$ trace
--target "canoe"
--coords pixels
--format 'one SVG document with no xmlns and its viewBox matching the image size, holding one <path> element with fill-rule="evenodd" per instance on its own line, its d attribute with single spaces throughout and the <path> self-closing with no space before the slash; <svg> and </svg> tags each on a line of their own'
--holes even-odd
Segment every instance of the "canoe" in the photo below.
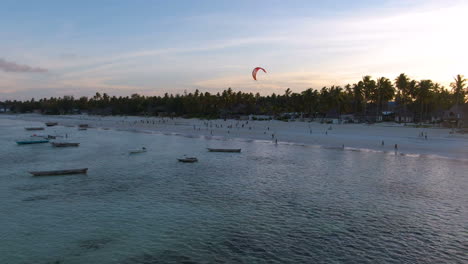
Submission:
<svg viewBox="0 0 468 264">
<path fill-rule="evenodd" d="M 185 158 L 179 158 L 178 161 L 180 162 L 189 163 L 193 163 L 198 161 L 199 160 L 195 157 L 187 157 Z"/>
<path fill-rule="evenodd" d="M 50 141 L 48 140 L 30 140 L 26 141 L 16 141 L 16 142 L 18 145 L 31 144 L 48 143 Z"/>
<path fill-rule="evenodd" d="M 46 122 L 45 125 L 49 127 L 51 126 L 55 126 L 59 124 L 56 122 Z"/>
<path fill-rule="evenodd" d="M 90 126 L 87 124 L 80 124 L 79 127 L 83 128 L 87 128 Z"/>
<path fill-rule="evenodd" d="M 241 152 L 241 149 L 221 149 L 207 148 L 209 152 L 234 152 L 238 153 Z"/>
<path fill-rule="evenodd" d="M 80 143 L 76 143 L 60 142 L 51 142 L 52 146 L 57 147 L 78 147 Z"/>
<path fill-rule="evenodd" d="M 44 128 L 42 127 L 26 127 L 25 129 L 29 131 L 36 130 L 44 130 Z"/>
<path fill-rule="evenodd" d="M 46 176 L 61 175 L 80 174 L 86 174 L 88 169 L 89 168 L 84 168 L 80 169 L 75 169 L 63 170 L 45 171 L 36 171 L 28 172 L 34 176 Z"/>
</svg>

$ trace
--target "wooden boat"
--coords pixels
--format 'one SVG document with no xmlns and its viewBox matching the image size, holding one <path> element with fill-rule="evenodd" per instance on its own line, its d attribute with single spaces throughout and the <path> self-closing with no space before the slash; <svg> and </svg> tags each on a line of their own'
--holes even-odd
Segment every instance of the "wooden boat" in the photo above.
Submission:
<svg viewBox="0 0 468 264">
<path fill-rule="evenodd" d="M 143 153 L 147 151 L 148 150 L 144 147 L 140 148 L 142 149 L 138 149 L 130 150 L 129 153 L 132 154 Z"/>
<path fill-rule="evenodd" d="M 34 176 L 46 176 L 61 175 L 80 174 L 86 174 L 88 169 L 89 168 L 83 168 L 79 169 L 75 169 L 63 170 L 45 171 L 36 171 L 28 172 Z"/>
<path fill-rule="evenodd" d="M 57 147 L 78 147 L 80 143 L 76 143 L 60 142 L 51 142 L 52 146 Z"/>
<path fill-rule="evenodd" d="M 87 124 L 80 124 L 79 127 L 82 128 L 87 128 L 90 126 Z"/>
<path fill-rule="evenodd" d="M 189 163 L 193 163 L 198 161 L 199 160 L 195 157 L 185 157 L 183 158 L 179 158 L 178 161 L 180 162 Z"/>
<path fill-rule="evenodd" d="M 58 125 L 58 123 L 56 122 L 46 122 L 45 125 L 49 127 Z"/>
<path fill-rule="evenodd" d="M 56 136 L 49 135 L 48 134 L 46 138 L 49 139 L 56 139 Z"/>
<path fill-rule="evenodd" d="M 17 141 L 15 142 L 19 145 L 32 144 L 47 143 L 50 141 L 48 140 L 45 139 L 41 140 L 31 140 L 21 141 Z"/>
<path fill-rule="evenodd" d="M 241 149 L 221 149 L 207 148 L 209 152 L 234 152 L 238 153 L 241 152 Z"/>
<path fill-rule="evenodd" d="M 42 127 L 27 127 L 24 129 L 30 131 L 37 130 L 44 130 L 44 128 Z"/>
<path fill-rule="evenodd" d="M 78 130 L 87 130 L 87 128 L 85 127 L 79 127 Z"/>
</svg>

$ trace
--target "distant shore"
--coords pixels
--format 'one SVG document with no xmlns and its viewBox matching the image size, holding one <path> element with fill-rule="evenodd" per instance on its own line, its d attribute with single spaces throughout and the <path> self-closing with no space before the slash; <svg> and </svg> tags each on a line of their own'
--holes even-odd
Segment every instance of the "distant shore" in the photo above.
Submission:
<svg viewBox="0 0 468 264">
<path fill-rule="evenodd" d="M 458 134 L 450 134 L 451 130 L 446 128 L 420 128 L 393 123 L 379 123 L 371 125 L 363 124 L 323 124 L 316 122 L 286 122 L 273 120 L 267 121 L 228 120 L 210 120 L 129 116 L 110 116 L 68 115 L 54 116 L 35 114 L 5 115 L 0 115 L 0 119 L 4 118 L 38 122 L 56 122 L 60 125 L 75 126 L 82 124 L 87 124 L 91 127 L 146 132 L 151 132 L 177 134 L 188 136 L 200 136 L 231 139 L 260 140 L 268 143 L 277 144 L 289 143 L 319 146 L 329 148 L 366 151 L 386 152 L 410 155 L 431 155 L 468 161 L 468 135 Z"/>
</svg>

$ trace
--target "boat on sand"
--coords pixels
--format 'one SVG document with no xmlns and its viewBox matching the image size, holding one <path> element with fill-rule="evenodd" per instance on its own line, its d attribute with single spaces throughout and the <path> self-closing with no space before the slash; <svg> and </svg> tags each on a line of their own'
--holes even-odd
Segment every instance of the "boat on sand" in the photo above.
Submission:
<svg viewBox="0 0 468 264">
<path fill-rule="evenodd" d="M 44 130 L 44 128 L 42 127 L 25 127 L 25 130 L 31 131 L 38 130 Z"/>
<path fill-rule="evenodd" d="M 239 153 L 241 152 L 241 149 L 219 149 L 211 148 L 207 148 L 209 152 L 229 152 L 234 153 L 232 152 Z"/>
<path fill-rule="evenodd" d="M 46 122 L 45 125 L 49 127 L 58 125 L 58 123 L 56 122 Z"/>
<path fill-rule="evenodd" d="M 28 172 L 34 176 L 49 176 L 62 175 L 81 174 L 86 174 L 88 169 L 89 168 L 83 168 L 79 169 L 75 169 L 63 170 L 43 171 L 34 171 Z"/>
</svg>

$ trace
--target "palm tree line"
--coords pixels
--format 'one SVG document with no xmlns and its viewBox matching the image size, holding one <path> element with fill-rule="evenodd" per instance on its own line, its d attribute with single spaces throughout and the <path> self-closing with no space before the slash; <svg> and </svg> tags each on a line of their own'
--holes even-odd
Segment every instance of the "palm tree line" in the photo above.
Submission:
<svg viewBox="0 0 468 264">
<path fill-rule="evenodd" d="M 332 112 L 339 115 L 348 114 L 360 115 L 364 119 L 389 110 L 389 102 L 394 102 L 394 110 L 412 116 L 419 121 L 427 120 L 436 113 L 448 109 L 452 106 L 466 103 L 468 92 L 466 88 L 466 80 L 462 74 L 456 76 L 448 89 L 430 80 L 411 80 L 407 75 L 402 73 L 393 80 L 385 77 L 374 79 L 370 76 L 365 76 L 358 82 L 352 85 L 323 87 L 319 90 L 310 88 L 299 93 L 292 92 L 288 87 L 283 94 L 274 94 L 263 96 L 257 93 L 236 92 L 229 88 L 219 93 L 214 94 L 198 91 L 175 95 L 167 93 L 163 96 L 144 96 L 137 94 L 133 94 L 129 97 L 118 97 L 98 92 L 91 98 L 85 97 L 75 98 L 71 96 L 44 98 L 39 100 L 32 99 L 25 101 L 6 101 L 0 102 L 0 107 L 8 108 L 12 111 L 18 113 L 24 113 L 38 110 L 46 114 L 67 114 L 85 111 L 96 114 L 129 115 L 164 115 L 207 118 L 231 117 L 236 115 L 263 114 L 276 116 L 288 112 L 296 112 L 312 117 L 323 117 Z"/>
</svg>

